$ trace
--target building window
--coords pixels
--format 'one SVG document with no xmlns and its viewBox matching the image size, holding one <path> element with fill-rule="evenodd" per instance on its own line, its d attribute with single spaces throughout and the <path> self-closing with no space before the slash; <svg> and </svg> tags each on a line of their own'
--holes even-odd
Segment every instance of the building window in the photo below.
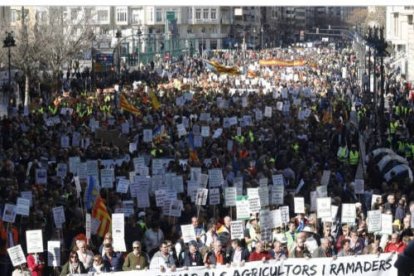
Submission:
<svg viewBox="0 0 414 276">
<path fill-rule="evenodd" d="M 10 18 L 10 22 L 13 23 L 19 20 L 19 18 L 17 10 L 11 10 Z"/>
<path fill-rule="evenodd" d="M 209 11 L 208 9 L 203 9 L 203 19 L 208 19 Z"/>
<path fill-rule="evenodd" d="M 196 19 L 201 19 L 201 9 L 196 9 Z"/>
<path fill-rule="evenodd" d="M 193 11 L 191 7 L 189 8 L 188 9 L 188 19 L 190 19 L 191 21 L 192 17 L 192 11 Z"/>
<path fill-rule="evenodd" d="M 134 24 L 141 24 L 140 10 L 132 10 L 131 15 L 131 23 Z"/>
<path fill-rule="evenodd" d="M 108 10 L 98 10 L 97 15 L 98 13 L 98 22 L 107 22 L 108 20 Z"/>
<path fill-rule="evenodd" d="M 394 13 L 394 36 L 398 36 L 398 13 Z"/>
<path fill-rule="evenodd" d="M 119 22 L 126 23 L 127 21 L 127 8 L 123 8 L 125 7 L 121 8 L 116 8 L 116 18 L 117 22 Z"/>
<path fill-rule="evenodd" d="M 157 9 L 156 12 L 156 22 L 161 22 L 162 20 L 162 14 L 161 9 Z"/>
<path fill-rule="evenodd" d="M 217 16 L 216 15 L 216 9 L 211 9 L 211 19 L 215 20 Z"/>
</svg>

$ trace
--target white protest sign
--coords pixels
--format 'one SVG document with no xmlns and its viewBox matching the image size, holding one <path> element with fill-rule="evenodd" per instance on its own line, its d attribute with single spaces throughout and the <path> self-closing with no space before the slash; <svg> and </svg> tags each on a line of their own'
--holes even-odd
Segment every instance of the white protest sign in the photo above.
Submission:
<svg viewBox="0 0 414 276">
<path fill-rule="evenodd" d="M 112 229 L 113 243 L 114 251 L 123 252 L 127 251 L 126 250 L 124 236 L 125 238 L 125 214 L 123 213 L 116 213 L 112 214 L 112 222 L 111 220 Z"/>
<path fill-rule="evenodd" d="M 221 128 L 217 128 L 219 129 L 216 129 L 213 135 L 213 138 L 216 139 L 222 135 L 223 129 Z"/>
<path fill-rule="evenodd" d="M 14 267 L 17 267 L 25 263 L 26 263 L 26 258 L 22 249 L 21 244 L 14 246 L 7 249 L 8 254 Z"/>
<path fill-rule="evenodd" d="M 16 205 L 12 204 L 6 203 L 4 207 L 2 219 L 5 222 L 13 223 L 15 222 L 16 214 Z"/>
<path fill-rule="evenodd" d="M 367 212 L 367 218 L 368 232 L 371 233 L 377 232 L 381 231 L 381 226 L 382 228 L 381 221 L 381 211 L 379 210 L 372 210 Z"/>
<path fill-rule="evenodd" d="M 144 143 L 148 143 L 152 142 L 153 138 L 153 133 L 152 129 L 144 129 L 143 132 L 143 141 Z"/>
<path fill-rule="evenodd" d="M 20 197 L 18 199 L 17 197 L 16 208 L 16 214 L 18 214 L 24 216 L 29 216 L 30 212 L 30 201 L 31 200 Z"/>
<path fill-rule="evenodd" d="M 269 190 L 268 186 L 262 186 L 258 188 L 259 192 L 260 205 L 261 207 L 265 207 L 269 205 Z"/>
<path fill-rule="evenodd" d="M 188 243 L 192 241 L 196 241 L 196 236 L 194 226 L 191 224 L 187 225 L 181 225 L 182 238 L 183 238 L 184 243 Z"/>
<path fill-rule="evenodd" d="M 219 205 L 220 203 L 220 189 L 218 188 L 214 188 L 209 190 L 209 205 Z"/>
<path fill-rule="evenodd" d="M 371 205 L 371 209 L 373 209 L 375 204 L 375 203 L 379 203 L 380 202 L 382 197 L 381 195 L 373 194 L 372 193 Z"/>
<path fill-rule="evenodd" d="M 32 200 L 33 196 L 32 191 L 23 191 L 19 194 L 21 194 L 21 197 L 30 201 L 30 206 L 32 206 Z"/>
<path fill-rule="evenodd" d="M 75 174 L 77 173 L 78 165 L 80 162 L 80 158 L 79 156 L 75 156 L 73 157 L 69 157 L 69 170 L 71 173 Z"/>
<path fill-rule="evenodd" d="M 351 223 L 351 224 L 355 223 L 356 213 L 356 208 L 355 204 L 342 204 L 342 209 L 341 222 L 344 223 Z"/>
<path fill-rule="evenodd" d="M 124 194 L 126 194 L 128 191 L 129 186 L 130 182 L 128 179 L 122 178 L 120 179 L 119 180 L 117 186 L 116 192 Z"/>
<path fill-rule="evenodd" d="M 276 175 L 272 175 L 272 179 L 273 185 L 284 185 L 284 179 L 282 174 L 278 174 Z"/>
<path fill-rule="evenodd" d="M 208 193 L 208 189 L 200 188 L 197 190 L 196 201 L 195 199 L 195 204 L 200 206 L 202 205 L 206 205 L 207 201 Z"/>
<path fill-rule="evenodd" d="M 381 232 L 382 234 L 386 234 L 390 235 L 393 233 L 392 222 L 392 215 L 390 214 L 381 214 Z"/>
<path fill-rule="evenodd" d="M 43 246 L 43 241 L 42 230 L 30 230 L 26 231 L 26 239 L 27 249 L 27 253 L 41 253 L 44 251 Z"/>
<path fill-rule="evenodd" d="M 100 171 L 101 175 L 100 180 L 101 178 L 101 188 L 113 188 L 114 174 L 114 170 L 112 169 L 101 169 Z"/>
<path fill-rule="evenodd" d="M 58 163 L 56 169 L 56 175 L 61 178 L 65 178 L 67 174 L 67 164 L 65 163 Z"/>
<path fill-rule="evenodd" d="M 316 193 L 318 198 L 322 197 L 326 197 L 328 196 L 327 187 L 328 186 L 323 186 L 323 185 L 321 186 L 317 186 L 316 189 Z"/>
<path fill-rule="evenodd" d="M 325 170 L 324 169 L 323 174 L 321 178 L 321 185 L 323 186 L 327 186 L 329 183 L 331 172 L 330 170 Z"/>
<path fill-rule="evenodd" d="M 289 206 L 283 206 L 279 207 L 280 212 L 281 210 L 282 222 L 286 224 L 287 223 L 290 221 Z"/>
<path fill-rule="evenodd" d="M 317 198 L 317 217 L 320 218 L 325 218 L 329 219 L 332 217 L 331 208 L 331 198 L 329 197 L 326 197 L 322 198 Z"/>
<path fill-rule="evenodd" d="M 222 171 L 222 169 L 218 168 L 214 169 L 212 169 L 208 170 L 209 182 L 209 187 L 211 188 L 220 187 L 222 186 L 224 181 Z"/>
<path fill-rule="evenodd" d="M 210 135 L 210 127 L 208 126 L 202 126 L 201 129 L 201 136 L 204 137 L 209 137 Z"/>
<path fill-rule="evenodd" d="M 237 220 L 245 220 L 249 219 L 250 215 L 250 209 L 249 202 L 247 198 L 247 196 L 237 196 L 236 205 Z"/>
<path fill-rule="evenodd" d="M 180 200 L 171 200 L 169 208 L 169 216 L 174 217 L 181 217 L 182 201 Z"/>
<path fill-rule="evenodd" d="M 294 197 L 294 211 L 296 214 L 305 213 L 305 211 L 304 198 L 302 197 Z"/>
<path fill-rule="evenodd" d="M 40 168 L 35 170 L 35 178 L 36 184 L 47 184 L 47 170 L 43 168 Z"/>
<path fill-rule="evenodd" d="M 63 206 L 58 206 L 60 207 L 55 207 L 52 209 L 54 221 L 57 228 L 61 228 L 63 223 L 65 223 L 65 215 Z"/>
<path fill-rule="evenodd" d="M 140 208 L 148 208 L 150 207 L 150 203 L 148 191 L 143 191 L 136 194 L 137 202 L 137 207 Z"/>
<path fill-rule="evenodd" d="M 47 242 L 48 260 L 48 266 L 51 267 L 59 267 L 61 264 L 60 260 L 61 258 L 60 241 L 49 241 Z"/>
<path fill-rule="evenodd" d="M 270 118 L 272 117 L 272 107 L 268 106 L 265 107 L 264 115 L 265 117 Z"/>
<path fill-rule="evenodd" d="M 231 221 L 230 227 L 231 239 L 243 239 L 244 237 L 244 221 Z"/>
<path fill-rule="evenodd" d="M 258 213 L 260 211 L 261 207 L 260 202 L 260 198 L 257 196 L 253 196 L 255 197 L 248 197 L 249 207 L 250 213 Z"/>
<path fill-rule="evenodd" d="M 225 199 L 225 206 L 227 207 L 236 206 L 236 200 L 237 192 L 236 187 L 227 187 L 226 186 L 224 195 Z"/>
<path fill-rule="evenodd" d="M 156 206 L 159 207 L 163 207 L 164 205 L 164 203 L 167 199 L 166 191 L 164 190 L 159 190 L 155 191 Z"/>
<path fill-rule="evenodd" d="M 272 204 L 279 205 L 283 205 L 284 203 L 284 185 L 274 185 L 272 186 L 271 195 L 271 200 Z"/>
<path fill-rule="evenodd" d="M 354 190 L 355 194 L 364 194 L 364 179 L 355 179 L 354 184 Z"/>
<path fill-rule="evenodd" d="M 282 217 L 282 213 L 280 209 L 275 209 L 277 210 L 272 210 L 271 213 L 272 224 L 273 228 L 280 227 L 282 227 L 283 222 Z"/>
</svg>

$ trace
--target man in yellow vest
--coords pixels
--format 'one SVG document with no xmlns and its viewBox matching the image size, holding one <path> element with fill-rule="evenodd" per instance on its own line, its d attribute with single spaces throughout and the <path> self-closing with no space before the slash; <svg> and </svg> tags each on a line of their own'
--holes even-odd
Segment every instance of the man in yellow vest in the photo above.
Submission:
<svg viewBox="0 0 414 276">
<path fill-rule="evenodd" d="M 349 155 L 349 151 L 347 146 L 344 142 L 338 149 L 337 153 L 337 157 L 340 162 L 344 164 L 346 164 L 348 161 Z"/>
<path fill-rule="evenodd" d="M 355 144 L 352 144 L 351 149 L 349 152 L 349 162 L 350 166 L 355 167 L 357 167 L 359 163 L 359 156 L 360 158 L 359 152 Z"/>
</svg>

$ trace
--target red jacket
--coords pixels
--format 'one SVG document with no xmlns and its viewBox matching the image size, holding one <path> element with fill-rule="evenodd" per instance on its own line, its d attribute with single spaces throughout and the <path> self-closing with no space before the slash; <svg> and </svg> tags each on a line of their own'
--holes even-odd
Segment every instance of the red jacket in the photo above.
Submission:
<svg viewBox="0 0 414 276">
<path fill-rule="evenodd" d="M 405 250 L 406 246 L 406 244 L 402 242 L 392 243 L 394 242 L 388 242 L 386 246 L 385 245 L 384 253 L 386 253 L 395 252 L 400 254 L 401 253 Z"/>
<path fill-rule="evenodd" d="M 44 274 L 45 263 L 44 260 L 43 256 L 40 254 L 38 256 L 39 260 L 37 264 L 35 262 L 35 258 L 33 254 L 29 254 L 27 257 L 27 265 L 32 274 L 30 275 L 35 276 L 43 276 Z"/>
<path fill-rule="evenodd" d="M 272 256 L 267 252 L 269 251 L 263 251 L 259 253 L 255 251 L 254 251 L 250 254 L 249 259 L 249 261 L 261 261 L 264 256 L 266 260 L 268 260 L 272 259 Z"/>
</svg>

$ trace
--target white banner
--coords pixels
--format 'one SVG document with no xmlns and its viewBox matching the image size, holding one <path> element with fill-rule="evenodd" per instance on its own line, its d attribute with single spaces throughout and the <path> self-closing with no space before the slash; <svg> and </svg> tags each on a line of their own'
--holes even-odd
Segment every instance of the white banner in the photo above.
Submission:
<svg viewBox="0 0 414 276">
<path fill-rule="evenodd" d="M 304 262 L 303 259 L 289 258 L 283 261 L 279 261 L 271 260 L 265 263 L 260 261 L 254 262 L 248 262 L 241 266 L 235 266 L 229 267 L 220 265 L 213 269 L 208 269 L 204 267 L 189 267 L 187 271 L 182 268 L 178 268 L 176 272 L 169 271 L 161 273 L 160 270 L 135 271 L 108 273 L 112 276 L 145 276 L 149 275 L 158 276 L 180 276 L 184 275 L 199 276 L 219 276 L 254 275 L 258 276 L 277 275 L 289 276 L 304 275 L 314 276 L 318 275 L 347 276 L 381 276 L 398 275 L 397 269 L 393 266 L 398 256 L 395 254 L 387 253 L 379 255 L 362 255 L 355 259 L 355 256 L 345 257 L 338 257 L 335 261 L 331 258 L 313 258 L 309 259 Z M 106 276 L 106 273 L 101 274 Z"/>
</svg>

